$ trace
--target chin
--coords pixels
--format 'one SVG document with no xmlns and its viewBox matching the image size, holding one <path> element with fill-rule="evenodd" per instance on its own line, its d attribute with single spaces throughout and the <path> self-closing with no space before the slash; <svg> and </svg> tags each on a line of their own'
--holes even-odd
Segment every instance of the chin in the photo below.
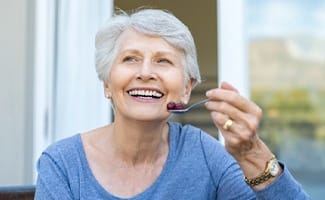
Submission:
<svg viewBox="0 0 325 200">
<path fill-rule="evenodd" d="M 168 118 L 169 116 L 166 111 L 166 113 L 156 112 L 158 113 L 147 112 L 141 111 L 143 112 L 139 112 L 132 114 L 132 118 L 138 121 L 154 122 L 161 121 L 166 121 Z M 129 114 L 131 114 L 130 112 Z"/>
</svg>

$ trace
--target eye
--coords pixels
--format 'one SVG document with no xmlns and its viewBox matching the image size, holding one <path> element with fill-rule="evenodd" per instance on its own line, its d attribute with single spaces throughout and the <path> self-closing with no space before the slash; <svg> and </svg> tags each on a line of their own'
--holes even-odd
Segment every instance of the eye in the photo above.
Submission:
<svg viewBox="0 0 325 200">
<path fill-rule="evenodd" d="M 136 62 L 139 60 L 134 56 L 127 56 L 125 57 L 124 57 L 122 61 L 125 62 Z"/>
<path fill-rule="evenodd" d="M 173 64 L 173 62 L 172 62 L 168 59 L 165 58 L 161 58 L 156 61 L 159 63 L 164 63 Z"/>
</svg>

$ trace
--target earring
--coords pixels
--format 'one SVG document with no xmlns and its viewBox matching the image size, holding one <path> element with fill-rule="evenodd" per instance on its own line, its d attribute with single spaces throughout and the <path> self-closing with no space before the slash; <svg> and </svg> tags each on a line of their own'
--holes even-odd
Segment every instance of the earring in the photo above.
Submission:
<svg viewBox="0 0 325 200">
<path fill-rule="evenodd" d="M 105 97 L 108 99 L 109 99 L 113 96 L 112 95 L 110 92 L 106 92 L 108 93 L 105 93 Z"/>
</svg>

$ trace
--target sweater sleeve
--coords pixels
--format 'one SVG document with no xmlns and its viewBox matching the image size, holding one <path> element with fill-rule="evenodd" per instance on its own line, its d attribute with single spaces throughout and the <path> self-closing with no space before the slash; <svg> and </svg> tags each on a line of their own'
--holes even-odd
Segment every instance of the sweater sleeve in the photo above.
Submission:
<svg viewBox="0 0 325 200">
<path fill-rule="evenodd" d="M 285 166 L 280 163 L 284 170 L 282 174 L 270 185 L 262 190 L 256 191 L 254 190 L 246 184 L 243 178 L 244 176 L 239 166 L 235 160 L 218 142 L 213 142 L 214 138 L 206 134 L 202 133 L 201 138 L 202 148 L 204 152 L 209 170 L 216 187 L 218 196 L 217 199 L 243 199 L 278 200 L 286 199 L 303 200 L 311 199 L 304 191 L 301 186 L 293 177 Z"/>
<path fill-rule="evenodd" d="M 73 199 L 72 195 L 67 178 L 66 174 L 59 164 L 59 161 L 57 161 L 47 153 L 43 153 L 40 158 L 37 164 L 38 174 L 37 182 L 36 186 L 35 199 L 38 200 L 48 199 L 49 200 L 71 200 Z"/>
<path fill-rule="evenodd" d="M 210 172 L 211 178 L 213 180 L 217 193 L 217 199 L 228 200 L 226 199 L 231 199 L 246 200 L 255 199 L 255 195 L 253 190 L 244 182 L 242 172 L 239 166 L 235 160 L 225 149 L 220 143 L 209 135 L 201 131 L 201 143 L 207 166 Z"/>
<path fill-rule="evenodd" d="M 262 190 L 256 191 L 257 200 L 258 199 L 264 200 L 271 199 L 285 199 L 304 200 L 311 199 L 305 192 L 302 187 L 293 177 L 290 173 L 289 171 L 284 164 L 280 163 L 283 169 L 283 173 L 271 184 L 267 187 Z"/>
</svg>

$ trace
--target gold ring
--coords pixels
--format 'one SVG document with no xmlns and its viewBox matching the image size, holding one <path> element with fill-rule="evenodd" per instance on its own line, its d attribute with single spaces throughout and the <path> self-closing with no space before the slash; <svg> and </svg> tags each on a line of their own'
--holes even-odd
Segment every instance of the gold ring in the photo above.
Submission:
<svg viewBox="0 0 325 200">
<path fill-rule="evenodd" d="M 228 119 L 223 126 L 223 129 L 227 131 L 229 131 L 229 130 L 233 123 L 233 120 L 229 119 Z"/>
</svg>

